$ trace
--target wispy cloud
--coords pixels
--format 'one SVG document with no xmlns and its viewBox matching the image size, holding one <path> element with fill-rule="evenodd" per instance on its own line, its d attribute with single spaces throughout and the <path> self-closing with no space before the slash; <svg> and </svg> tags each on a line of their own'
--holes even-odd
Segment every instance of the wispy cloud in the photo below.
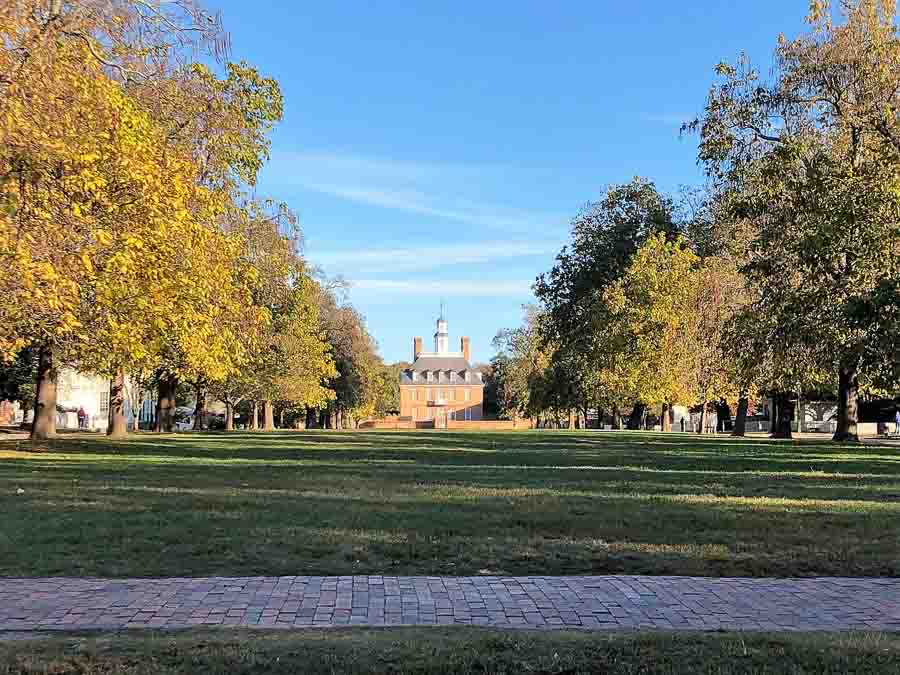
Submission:
<svg viewBox="0 0 900 675">
<path fill-rule="evenodd" d="M 514 186 L 511 167 L 419 162 L 328 153 L 280 153 L 274 155 L 267 174 L 270 182 L 293 183 L 306 189 L 357 203 L 418 214 L 440 219 L 499 230 L 525 232 L 550 230 L 565 226 L 565 217 L 501 203 L 487 202 L 475 196 L 484 192 L 485 184 L 500 186 L 495 192 L 504 192 Z"/>
<path fill-rule="evenodd" d="M 367 274 L 387 272 L 425 270 L 448 266 L 489 263 L 521 258 L 552 255 L 560 249 L 561 243 L 548 241 L 536 242 L 527 241 L 511 242 L 486 241 L 478 242 L 432 246 L 381 248 L 361 248 L 350 250 L 312 251 L 310 255 L 312 261 L 326 268 L 338 268 L 347 273 L 352 270 L 356 274 Z"/>
<path fill-rule="evenodd" d="M 529 295 L 532 281 L 526 280 L 475 281 L 461 280 L 427 281 L 419 280 L 359 280 L 351 283 L 351 291 L 358 290 L 370 293 L 384 293 L 386 297 L 420 295 L 448 297 L 464 296 L 469 297 L 524 297 Z"/>
</svg>

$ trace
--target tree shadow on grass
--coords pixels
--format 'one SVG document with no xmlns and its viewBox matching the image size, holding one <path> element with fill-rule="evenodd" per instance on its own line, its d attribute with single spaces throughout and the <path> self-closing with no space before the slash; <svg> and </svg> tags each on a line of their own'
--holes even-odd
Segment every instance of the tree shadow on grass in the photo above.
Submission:
<svg viewBox="0 0 900 675">
<path fill-rule="evenodd" d="M 614 494 L 603 500 L 485 497 L 475 501 L 399 500 L 370 495 L 341 495 L 289 493 L 246 494 L 138 493 L 132 490 L 85 491 L 31 496 L 6 511 L 6 539 L 0 547 L 0 575 L 30 575 L 171 576 L 281 574 L 385 574 L 476 573 L 485 568 L 508 574 L 623 573 L 777 576 L 814 574 L 889 575 L 900 573 L 897 518 L 873 518 L 870 514 L 763 508 L 710 503 L 674 503 Z"/>
<path fill-rule="evenodd" d="M 44 452 L 27 453 L 31 461 L 54 462 L 54 455 L 66 454 L 89 462 L 92 455 L 107 463 L 119 458 L 124 463 L 215 463 L 229 460 L 257 464 L 285 462 L 372 463 L 406 462 L 421 465 L 435 465 L 551 467 L 580 466 L 609 468 L 635 466 L 664 470 L 744 472 L 780 472 L 817 471 L 860 474 L 900 474 L 900 453 L 877 447 L 839 447 L 818 443 L 778 444 L 765 441 L 725 441 L 707 438 L 686 440 L 679 435 L 535 432 L 500 433 L 378 432 L 359 433 L 321 432 L 291 433 L 267 433 L 151 435 L 142 433 L 124 442 L 111 442 L 102 437 L 69 437 L 51 442 Z M 23 445 L 0 440 L 0 464 L 19 459 Z"/>
</svg>

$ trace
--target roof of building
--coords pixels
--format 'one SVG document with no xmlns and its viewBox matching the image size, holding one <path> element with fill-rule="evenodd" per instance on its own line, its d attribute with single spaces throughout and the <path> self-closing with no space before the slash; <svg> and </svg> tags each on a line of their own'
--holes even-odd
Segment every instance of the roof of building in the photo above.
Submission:
<svg viewBox="0 0 900 675">
<path fill-rule="evenodd" d="M 424 355 L 420 355 L 413 364 L 411 369 L 418 372 L 439 370 L 444 371 L 453 371 L 462 372 L 468 370 L 473 370 L 467 360 L 461 356 L 448 356 L 442 355 L 438 356 Z"/>
<path fill-rule="evenodd" d="M 461 356 L 427 355 L 420 355 L 408 370 L 401 371 L 400 377 L 401 384 L 412 384 L 411 372 L 415 372 L 419 373 L 429 371 L 454 371 L 458 373 L 463 373 L 467 371 L 473 373 L 481 373 L 477 369 L 473 368 L 465 358 Z M 480 380 L 475 380 L 470 384 L 481 384 Z"/>
</svg>

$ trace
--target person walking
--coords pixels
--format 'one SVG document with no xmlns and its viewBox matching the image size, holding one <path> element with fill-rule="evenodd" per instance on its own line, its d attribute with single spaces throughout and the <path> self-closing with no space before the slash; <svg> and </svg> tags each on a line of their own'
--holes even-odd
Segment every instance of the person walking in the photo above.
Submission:
<svg viewBox="0 0 900 675">
<path fill-rule="evenodd" d="M 87 415 L 82 405 L 77 411 L 78 427 L 80 429 L 84 429 L 86 425 L 86 419 Z"/>
<path fill-rule="evenodd" d="M 685 429 L 685 421 L 683 416 L 680 420 L 680 422 L 681 432 L 684 433 Z"/>
<path fill-rule="evenodd" d="M 900 436 L 900 408 L 898 408 L 895 414 L 895 425 L 894 436 Z"/>
</svg>

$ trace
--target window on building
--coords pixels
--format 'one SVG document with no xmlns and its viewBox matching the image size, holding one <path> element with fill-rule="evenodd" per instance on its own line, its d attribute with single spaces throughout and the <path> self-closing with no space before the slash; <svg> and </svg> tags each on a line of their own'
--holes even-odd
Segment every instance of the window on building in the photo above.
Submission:
<svg viewBox="0 0 900 675">
<path fill-rule="evenodd" d="M 414 371 L 412 371 L 411 376 L 411 380 L 414 384 L 417 380 L 417 373 Z"/>
<path fill-rule="evenodd" d="M 99 413 L 102 418 L 108 416 L 109 410 L 109 391 L 100 392 L 100 398 Z"/>
<path fill-rule="evenodd" d="M 432 391 L 430 388 L 426 390 L 426 401 L 431 401 L 433 400 L 432 395 Z"/>
<path fill-rule="evenodd" d="M 451 421 L 455 421 L 456 417 L 456 411 L 454 410 L 450 410 L 449 414 L 449 418 Z"/>
<path fill-rule="evenodd" d="M 470 399 L 471 395 L 471 391 L 467 388 L 464 393 L 464 401 L 468 402 Z"/>
<path fill-rule="evenodd" d="M 470 419 L 471 421 L 471 408 L 466 408 L 465 411 L 465 420 L 469 421 Z"/>
<path fill-rule="evenodd" d="M 433 379 L 433 372 L 431 371 L 427 371 L 427 381 L 428 383 L 432 383 Z"/>
<path fill-rule="evenodd" d="M 467 371 L 465 373 L 465 382 L 468 383 L 470 382 L 470 373 L 471 372 Z"/>
<path fill-rule="evenodd" d="M 456 384 L 457 382 L 457 373 L 453 370 L 450 374 L 450 383 L 452 384 Z"/>
</svg>

